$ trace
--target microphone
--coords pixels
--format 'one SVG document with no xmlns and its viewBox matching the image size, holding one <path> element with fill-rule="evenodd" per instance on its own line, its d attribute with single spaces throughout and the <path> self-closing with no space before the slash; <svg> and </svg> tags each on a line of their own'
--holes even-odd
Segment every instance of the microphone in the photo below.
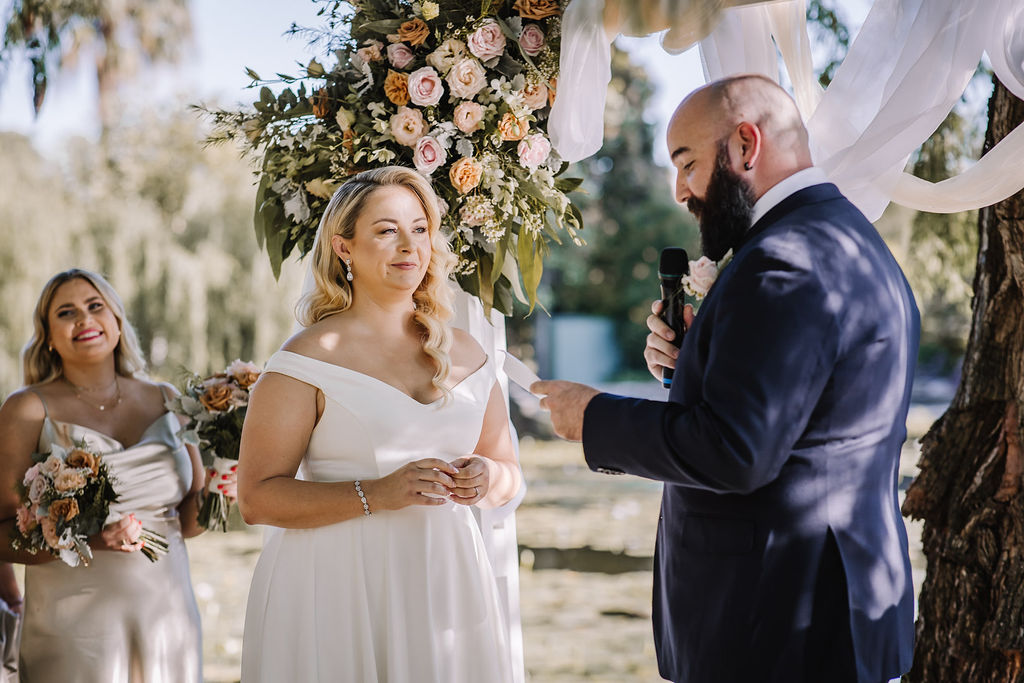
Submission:
<svg viewBox="0 0 1024 683">
<path fill-rule="evenodd" d="M 661 316 L 666 323 L 675 333 L 673 344 L 678 348 L 681 344 L 684 332 L 683 307 L 685 303 L 681 286 L 682 278 L 689 273 L 689 262 L 687 253 L 684 249 L 677 247 L 666 247 L 661 252 L 659 266 L 659 279 L 663 310 Z M 671 387 L 674 369 L 669 367 L 663 367 L 663 385 L 666 389 Z"/>
</svg>

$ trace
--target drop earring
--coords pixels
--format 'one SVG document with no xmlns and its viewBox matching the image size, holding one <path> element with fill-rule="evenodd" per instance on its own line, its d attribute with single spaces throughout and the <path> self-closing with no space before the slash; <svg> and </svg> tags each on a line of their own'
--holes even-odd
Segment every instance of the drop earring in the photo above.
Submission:
<svg viewBox="0 0 1024 683">
<path fill-rule="evenodd" d="M 347 272 L 346 279 L 350 282 L 354 280 L 351 264 L 351 258 L 345 258 L 344 260 L 346 267 Z"/>
</svg>

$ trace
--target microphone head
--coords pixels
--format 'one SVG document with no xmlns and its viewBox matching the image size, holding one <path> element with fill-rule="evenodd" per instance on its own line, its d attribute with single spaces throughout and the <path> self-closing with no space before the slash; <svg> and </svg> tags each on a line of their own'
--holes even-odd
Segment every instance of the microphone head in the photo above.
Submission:
<svg viewBox="0 0 1024 683">
<path fill-rule="evenodd" d="M 689 272 L 689 262 L 687 253 L 684 249 L 677 247 L 665 247 L 661 252 L 659 266 L 659 277 L 664 278 L 677 278 L 681 277 Z"/>
</svg>

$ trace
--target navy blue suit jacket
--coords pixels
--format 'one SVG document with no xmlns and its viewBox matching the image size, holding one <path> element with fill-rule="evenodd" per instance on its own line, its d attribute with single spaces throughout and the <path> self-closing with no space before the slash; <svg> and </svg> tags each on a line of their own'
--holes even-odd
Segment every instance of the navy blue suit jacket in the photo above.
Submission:
<svg viewBox="0 0 1024 683">
<path fill-rule="evenodd" d="M 806 667 L 815 645 L 814 606 L 817 594 L 837 589 L 849 601 L 842 605 L 852 651 L 851 680 L 878 683 L 908 670 L 913 652 L 913 593 L 906 533 L 897 502 L 898 465 L 919 338 L 919 314 L 906 279 L 876 229 L 831 183 L 802 189 L 781 202 L 751 228 L 707 296 L 683 341 L 667 403 L 600 394 L 586 408 L 582 440 L 591 469 L 620 471 L 664 482 L 655 564 L 654 625 L 660 672 L 664 678 L 686 683 L 779 682 L 823 683 Z M 827 553 L 838 554 L 829 572 Z"/>
</svg>

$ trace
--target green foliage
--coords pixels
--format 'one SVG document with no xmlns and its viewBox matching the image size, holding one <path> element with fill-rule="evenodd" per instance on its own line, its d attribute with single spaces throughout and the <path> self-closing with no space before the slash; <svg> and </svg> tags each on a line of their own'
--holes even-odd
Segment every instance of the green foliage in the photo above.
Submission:
<svg viewBox="0 0 1024 683">
<path fill-rule="evenodd" d="M 550 260 L 548 280 L 552 293 L 552 312 L 604 315 L 614 320 L 617 341 L 623 352 L 623 374 L 647 373 L 641 356 L 647 331 L 645 324 L 652 302 L 659 294 L 657 273 L 660 250 L 666 246 L 683 246 L 694 260 L 699 254 L 699 239 L 693 219 L 671 196 L 671 171 L 653 163 L 654 128 L 644 117 L 654 91 L 643 68 L 630 63 L 627 53 L 616 49 L 613 54 L 612 73 L 606 108 L 604 145 L 597 154 L 579 163 L 572 175 L 582 175 L 584 196 L 578 201 L 587 225 L 587 244 L 579 249 L 554 251 Z"/>
<path fill-rule="evenodd" d="M 0 320 L 0 391 L 5 395 L 20 385 L 22 375 L 18 353 L 31 334 L 32 311 L 42 285 L 52 274 L 75 265 L 99 271 L 109 278 L 124 300 L 129 318 L 136 327 L 155 376 L 173 379 L 183 365 L 200 372 L 223 367 L 238 356 L 264 362 L 286 337 L 293 323 L 292 308 L 302 279 L 298 268 L 287 269 L 278 284 L 252 238 L 251 211 L 254 193 L 250 169 L 227 149 L 202 149 L 200 142 L 205 134 L 191 117 L 149 117 L 111 130 L 105 147 L 79 139 L 70 143 L 59 164 L 43 159 L 22 136 L 0 133 L 0 176 L 6 180 L 0 186 L 0 296 L 5 303 Z"/>
<path fill-rule="evenodd" d="M 817 48 L 825 53 L 826 61 L 819 75 L 819 82 L 824 88 L 829 85 L 849 48 L 850 38 L 849 30 L 838 12 L 838 0 L 809 0 L 807 7 L 807 18 L 809 31 Z"/>
<path fill-rule="evenodd" d="M 326 50 L 322 58 L 311 60 L 300 75 L 279 74 L 273 82 L 247 70 L 260 92 L 251 109 L 208 111 L 217 131 L 210 141 L 238 140 L 261 164 L 255 216 L 256 241 L 266 249 L 275 273 L 292 253 L 306 254 L 313 247 L 319 220 L 336 188 L 358 172 L 393 164 L 414 167 L 429 178 L 446 208 L 441 223 L 460 259 L 454 275 L 462 288 L 480 298 L 486 310 L 512 311 L 513 291 L 524 292 L 532 311 L 550 242 L 581 244 L 582 215 L 566 196 L 580 181 L 559 177 L 567 168 L 550 149 L 546 134 L 550 89 L 557 78 L 561 18 L 558 11 L 522 16 L 511 0 L 431 3 L 364 0 L 345 10 L 339 2 L 324 2 L 320 13 L 327 17 L 326 29 L 291 29 Z M 494 30 L 493 53 L 474 49 L 472 37 L 479 31 Z M 413 82 L 426 77 L 436 97 L 418 96 Z M 523 48 L 518 37 L 528 29 L 541 40 Z M 386 50 L 398 48 L 405 54 L 394 58 Z M 474 114 L 458 118 L 468 107 Z M 271 85 L 286 85 L 276 93 Z"/>
<path fill-rule="evenodd" d="M 922 346 L 945 350 L 946 357 L 958 357 L 963 354 L 970 328 L 974 275 L 978 250 L 978 211 L 952 214 L 917 213 L 913 219 L 910 237 L 910 247 L 903 260 L 903 265 L 918 302 L 924 322 L 922 326 Z M 959 172 L 965 160 L 978 157 L 984 133 L 975 121 L 954 110 L 919 150 L 912 164 L 912 174 L 937 183 Z"/>
</svg>

